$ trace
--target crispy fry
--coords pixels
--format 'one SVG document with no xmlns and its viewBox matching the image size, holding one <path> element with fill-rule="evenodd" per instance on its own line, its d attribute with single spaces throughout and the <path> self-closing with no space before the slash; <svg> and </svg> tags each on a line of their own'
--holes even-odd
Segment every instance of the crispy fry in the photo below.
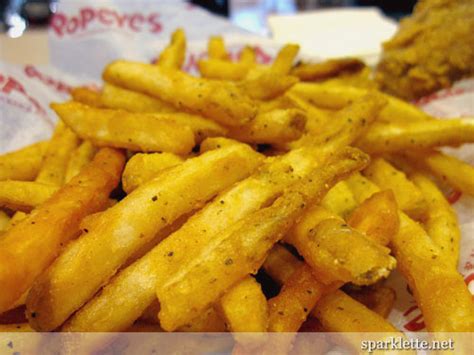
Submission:
<svg viewBox="0 0 474 355">
<path fill-rule="evenodd" d="M 76 132 L 81 138 L 86 139 L 99 146 L 111 146 L 142 151 L 167 151 L 178 154 L 185 154 L 190 152 L 195 143 L 191 128 L 177 124 L 177 123 L 148 114 L 137 114 L 119 110 L 100 109 L 88 107 L 79 103 L 70 102 L 61 104 L 52 104 L 51 106 L 62 120 Z"/>
<path fill-rule="evenodd" d="M 364 175 L 377 185 L 383 189 L 389 189 L 393 191 L 397 203 L 400 209 L 406 213 L 411 217 L 418 220 L 426 214 L 427 203 L 422 193 L 413 182 L 406 177 L 405 173 L 397 169 L 382 158 L 378 158 L 371 161 L 370 165 L 364 170 Z"/>
<path fill-rule="evenodd" d="M 65 126 L 62 122 L 58 122 L 56 129 L 48 145 L 42 164 L 41 168 L 35 180 L 37 182 L 59 186 L 63 186 L 65 177 L 68 162 L 73 151 L 79 145 L 79 140 L 75 133 Z"/>
<path fill-rule="evenodd" d="M 161 53 L 159 57 L 156 61 L 156 64 L 164 67 L 176 69 L 180 69 L 184 62 L 186 51 L 186 38 L 185 33 L 183 29 L 179 28 L 173 32 L 170 43 L 168 45 Z"/>
<path fill-rule="evenodd" d="M 161 305 L 159 316 L 161 325 L 167 330 L 175 329 L 191 318 L 196 313 L 208 306 L 221 296 L 227 289 L 250 273 L 255 273 L 262 264 L 269 250 L 284 234 L 301 214 L 307 203 L 316 203 L 320 201 L 329 188 L 339 180 L 352 172 L 361 168 L 367 163 L 367 158 L 362 152 L 351 149 L 347 149 L 341 153 L 324 169 L 315 169 L 305 181 L 295 184 L 269 207 L 263 209 L 239 221 L 223 233 L 219 233 L 212 240 L 190 264 L 180 264 L 180 268 L 170 274 L 164 282 L 157 284 L 157 295 Z"/>
<path fill-rule="evenodd" d="M 304 81 L 311 81 L 323 79 L 339 75 L 342 72 L 355 72 L 359 71 L 365 67 L 365 64 L 360 60 L 356 58 L 349 58 L 337 58 L 315 63 L 303 63 L 296 66 L 292 69 L 291 73 Z"/>
<path fill-rule="evenodd" d="M 387 190 L 376 193 L 362 203 L 358 208 L 353 211 L 348 220 L 348 224 L 355 229 L 362 232 L 368 237 L 374 240 L 377 244 L 385 246 L 388 245 L 394 235 L 398 232 L 399 226 L 398 206 L 396 202 L 394 194 L 391 190 Z M 345 185 L 349 188 L 347 184 Z"/>
<path fill-rule="evenodd" d="M 0 233 L 4 231 L 9 228 L 11 218 L 2 210 L 0 210 Z"/>
<path fill-rule="evenodd" d="M 101 93 L 86 87 L 77 87 L 72 89 L 70 93 L 72 98 L 74 101 L 94 107 L 103 107 L 101 99 Z"/>
<path fill-rule="evenodd" d="M 410 153 L 409 157 L 411 162 L 417 165 L 420 165 L 427 168 L 428 170 L 442 181 L 446 182 L 450 185 L 459 190 L 472 196 L 474 196 L 474 167 L 469 164 L 451 156 L 435 151 L 430 152 L 424 152 L 418 153 L 414 152 Z"/>
<path fill-rule="evenodd" d="M 285 240 L 296 247 L 305 260 L 317 273 L 319 279 L 327 284 L 337 281 L 352 282 L 358 285 L 365 285 L 372 284 L 380 279 L 388 276 L 391 270 L 395 268 L 397 262 L 389 255 L 390 250 L 379 245 L 361 233 L 349 227 L 343 219 L 319 206 L 311 206 L 305 213 L 299 223 L 291 229 Z"/>
<path fill-rule="evenodd" d="M 36 207 L 42 204 L 54 194 L 59 188 L 58 186 L 36 182 L 26 181 L 19 181 L 8 180 L 4 181 L 0 181 L 0 207 L 6 207 L 16 211 L 29 212 Z"/>
<path fill-rule="evenodd" d="M 121 109 L 132 112 L 145 113 L 162 112 L 160 113 L 177 112 L 176 108 L 170 104 L 163 101 L 155 97 L 152 97 L 142 93 L 122 88 L 106 82 L 104 85 L 101 95 L 101 101 L 105 107 L 113 109 Z"/>
<path fill-rule="evenodd" d="M 85 141 L 71 153 L 71 157 L 68 163 L 65 178 L 65 182 L 69 182 L 72 178 L 79 174 L 83 167 L 87 165 L 93 158 L 96 152 L 97 152 L 97 148 L 93 146 L 91 142 Z"/>
<path fill-rule="evenodd" d="M 289 74 L 291 69 L 293 65 L 294 60 L 297 55 L 299 51 L 299 45 L 295 44 L 288 44 L 283 47 L 280 50 L 271 66 L 271 71 L 275 74 L 285 75 Z"/>
<path fill-rule="evenodd" d="M 321 206 L 330 211 L 344 218 L 345 219 L 351 212 L 357 208 L 357 203 L 354 198 L 350 189 L 345 181 L 341 181 L 332 188 L 328 192 L 322 201 Z"/>
<path fill-rule="evenodd" d="M 442 253 L 438 246 L 432 241 L 420 225 L 400 211 L 400 230 L 391 241 L 391 248 L 397 260 L 398 268 L 404 276 L 413 292 L 418 305 L 423 313 L 425 323 L 428 331 L 449 332 L 472 331 L 474 327 L 474 306 L 472 302 L 472 297 L 464 282 L 463 277 L 442 257 Z M 359 174 L 354 174 L 349 180 L 355 197 L 360 203 L 380 189 Z"/>
<path fill-rule="evenodd" d="M 231 82 L 214 81 L 207 79 L 194 77 L 179 71 L 146 64 L 123 61 L 116 61 L 106 67 L 103 76 L 105 81 L 153 96 L 170 103 L 179 108 L 183 108 L 212 119 L 227 126 L 238 126 L 251 120 L 256 115 L 256 104 Z"/>
<path fill-rule="evenodd" d="M 75 178 L 55 194 L 51 198 L 5 234 L 0 241 L 0 282 L 7 288 L 0 294 L 0 312 L 6 309 L 18 299 L 31 285 L 37 276 L 45 270 L 58 254 L 62 246 L 77 235 L 80 220 L 85 216 L 101 209 L 107 204 L 110 191 L 117 186 L 124 163 L 124 157 L 120 152 L 110 149 L 102 149 L 91 163 Z"/>
<path fill-rule="evenodd" d="M 168 168 L 173 167 L 183 162 L 183 158 L 171 153 L 155 153 L 149 154 L 137 153 L 129 159 L 125 167 L 122 177 L 122 185 L 125 192 L 129 194 L 139 186 L 156 177 L 159 173 Z"/>
<path fill-rule="evenodd" d="M 211 59 L 203 59 L 199 60 L 198 64 L 200 73 L 202 77 L 206 78 L 215 79 L 236 81 L 243 80 L 247 75 L 249 71 L 255 64 L 244 62 L 231 62 L 227 60 L 221 59 L 209 58 Z"/>
<path fill-rule="evenodd" d="M 239 62 L 244 63 L 251 64 L 255 64 L 256 62 L 256 56 L 254 48 L 250 46 L 245 46 L 240 53 Z"/>
<path fill-rule="evenodd" d="M 385 124 L 377 123 L 371 126 L 367 132 L 357 143 L 363 150 L 372 153 L 385 153 L 423 149 L 441 146 L 456 146 L 461 144 L 474 142 L 474 119 L 463 118 L 461 119 L 439 120 L 434 120 L 406 123 L 401 123 Z"/>
<path fill-rule="evenodd" d="M 269 253 L 263 265 L 265 272 L 275 281 L 280 285 L 282 285 L 287 282 L 291 275 L 303 265 L 303 262 L 298 259 L 289 251 L 284 247 L 279 244 L 275 244 Z"/>
<path fill-rule="evenodd" d="M 211 137 L 206 139 L 201 143 L 200 148 L 200 152 L 201 154 L 210 150 L 218 149 L 226 147 L 231 145 L 238 144 L 239 144 L 239 142 L 232 139 L 221 137 Z"/>
<path fill-rule="evenodd" d="M 386 319 L 389 315 L 394 305 L 396 297 L 395 291 L 389 287 L 381 286 L 375 286 L 377 287 L 365 288 L 365 289 L 356 291 L 352 290 L 346 293 L 353 298 L 384 318 Z"/>
<path fill-rule="evenodd" d="M 8 229 L 16 225 L 22 220 L 27 217 L 27 214 L 23 212 L 17 210 L 10 220 L 9 225 L 7 229 Z"/>
<path fill-rule="evenodd" d="M 45 141 L 33 144 L 19 150 L 0 155 L 0 181 L 9 179 L 14 180 L 30 181 L 35 179 L 39 171 L 49 143 Z"/>
<path fill-rule="evenodd" d="M 209 38 L 207 50 L 209 58 L 216 59 L 225 60 L 229 60 L 230 58 L 225 46 L 224 39 L 220 36 L 212 36 Z"/>
<path fill-rule="evenodd" d="M 165 227 L 171 224 L 181 216 L 191 211 L 213 197 L 218 192 L 250 174 L 260 162 L 260 156 L 245 145 L 241 144 L 208 152 L 196 158 L 190 159 L 162 174 L 160 179 L 149 181 L 102 214 L 99 221 L 94 228 L 85 233 L 65 250 L 51 267 L 32 288 L 27 304 L 30 320 L 36 329 L 49 330 L 57 328 L 75 311 L 91 298 L 96 292 L 116 271 L 130 257 Z M 87 323 L 87 329 L 100 329 L 101 323 Z M 71 282 L 79 287 L 71 287 Z"/>
<path fill-rule="evenodd" d="M 275 73 L 269 68 L 254 67 L 248 73 L 246 79 L 237 84 L 240 89 L 247 93 L 252 99 L 259 100 L 268 100 L 276 98 L 298 82 L 298 78 L 294 76 Z"/>
<path fill-rule="evenodd" d="M 266 332 L 268 324 L 268 312 L 267 301 L 259 283 L 252 276 L 248 276 L 230 289 L 220 300 L 219 305 L 219 309 L 225 320 L 229 331 L 236 332 Z M 248 337 L 237 337 L 237 340 L 242 343 L 246 343 L 252 339 Z"/>
<path fill-rule="evenodd" d="M 461 235 L 456 214 L 454 210 L 446 199 L 443 194 L 429 178 L 420 173 L 415 173 L 411 178 L 423 194 L 427 202 L 427 218 L 424 224 L 426 229 L 427 233 L 431 238 L 440 248 L 443 255 L 447 258 L 449 263 L 456 268 L 459 260 L 459 252 Z"/>
<path fill-rule="evenodd" d="M 232 138 L 249 143 L 265 143 L 269 144 L 274 143 L 282 143 L 291 141 L 297 139 L 302 135 L 306 120 L 304 112 L 298 109 L 281 109 L 258 114 L 251 122 L 241 127 L 230 130 L 229 134 Z"/>
</svg>

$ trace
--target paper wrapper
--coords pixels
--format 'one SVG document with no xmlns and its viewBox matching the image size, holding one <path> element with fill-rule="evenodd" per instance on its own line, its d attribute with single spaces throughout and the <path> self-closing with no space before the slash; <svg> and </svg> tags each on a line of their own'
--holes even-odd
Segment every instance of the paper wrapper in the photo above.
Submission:
<svg viewBox="0 0 474 355">
<path fill-rule="evenodd" d="M 147 62 L 152 62 L 169 40 L 170 34 L 178 27 L 184 27 L 189 40 L 185 69 L 195 73 L 198 59 L 206 55 L 207 36 L 215 34 L 224 35 L 231 56 L 237 56 L 243 46 L 249 44 L 256 47 L 258 60 L 263 63 L 271 61 L 279 46 L 267 39 L 250 35 L 234 27 L 227 22 L 204 11 L 186 4 L 164 1 L 157 2 L 123 1 L 101 2 L 100 6 L 91 1 L 71 2 L 64 1 L 61 5 L 49 31 L 52 63 L 49 67 L 22 66 L 0 63 L 0 154 L 49 137 L 57 119 L 49 107 L 50 102 L 67 100 L 69 87 L 77 85 L 100 85 L 101 69 L 112 60 L 122 58 Z M 419 101 L 420 108 L 438 117 L 474 116 L 474 79 L 457 83 L 452 89 L 444 90 Z M 472 294 L 474 291 L 474 199 L 463 195 L 454 205 L 459 217 L 462 235 L 459 271 L 463 274 Z M 424 327 L 422 316 L 402 277 L 396 271 L 387 282 L 397 293 L 396 304 L 389 320 L 398 328 L 405 331 L 423 331 Z M 451 154 L 474 165 L 474 146 L 466 145 L 459 149 L 445 149 Z"/>
</svg>

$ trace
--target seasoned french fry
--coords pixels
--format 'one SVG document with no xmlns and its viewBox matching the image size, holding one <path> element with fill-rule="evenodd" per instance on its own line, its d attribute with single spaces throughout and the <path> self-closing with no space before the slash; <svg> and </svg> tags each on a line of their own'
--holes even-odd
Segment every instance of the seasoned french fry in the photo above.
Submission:
<svg viewBox="0 0 474 355">
<path fill-rule="evenodd" d="M 0 241 L 0 282 L 6 289 L 0 294 L 0 313 L 12 305 L 32 284 L 36 277 L 45 270 L 58 254 L 62 246 L 77 235 L 80 220 L 85 216 L 101 209 L 108 203 L 108 196 L 111 190 L 117 186 L 124 163 L 123 153 L 107 148 L 100 151 L 91 163 L 75 178 L 55 194 L 46 202 L 36 209 L 26 218 L 6 232 Z"/>
<path fill-rule="evenodd" d="M 180 69 L 184 62 L 186 49 L 186 38 L 185 33 L 183 29 L 179 28 L 173 32 L 170 43 L 161 53 L 158 59 L 156 60 L 156 64 L 164 67 L 176 69 Z"/>
<path fill-rule="evenodd" d="M 209 38 L 207 50 L 209 58 L 216 59 L 225 60 L 229 60 L 229 55 L 227 52 L 223 38 L 220 36 L 212 36 Z"/>
<path fill-rule="evenodd" d="M 194 136 L 191 128 L 152 115 L 131 113 L 125 111 L 93 108 L 78 103 L 70 102 L 61 104 L 51 104 L 51 106 L 62 120 L 82 138 L 90 141 L 99 146 L 110 146 L 141 151 L 166 151 L 178 154 L 185 154 L 190 152 L 195 143 Z"/>
<path fill-rule="evenodd" d="M 35 179 L 39 171 L 48 145 L 47 141 L 33 144 L 21 149 L 0 156 L 0 181 L 9 179 L 13 180 L 30 181 Z"/>
<path fill-rule="evenodd" d="M 269 68 L 254 67 L 248 73 L 246 79 L 238 83 L 237 84 L 240 89 L 247 93 L 252 99 L 259 100 L 269 100 L 277 97 L 282 94 L 299 81 L 297 77 L 289 75 L 284 75 L 277 73 L 275 73 Z"/>
<path fill-rule="evenodd" d="M 255 64 L 256 62 L 256 56 L 254 48 L 250 46 L 245 46 L 240 53 L 239 62 L 249 64 Z"/>
<path fill-rule="evenodd" d="M 247 75 L 249 71 L 255 64 L 244 62 L 231 62 L 227 60 L 221 59 L 209 58 L 211 59 L 203 59 L 198 62 L 198 66 L 202 77 L 212 79 L 227 80 L 236 81 L 243 80 Z"/>
<path fill-rule="evenodd" d="M 425 323 L 428 331 L 445 332 L 473 331 L 474 327 L 474 306 L 472 302 L 472 297 L 464 282 L 463 277 L 442 257 L 442 253 L 438 246 L 432 241 L 420 225 L 400 211 L 400 230 L 391 241 L 391 248 L 397 260 L 398 268 L 404 276 L 413 292 L 418 305 L 423 313 Z M 348 180 L 356 198 L 360 203 L 379 190 L 377 186 L 359 174 L 354 174 Z"/>
<path fill-rule="evenodd" d="M 229 331 L 236 332 L 266 332 L 268 324 L 268 312 L 267 301 L 258 282 L 252 276 L 248 276 L 230 289 L 219 301 L 219 309 L 225 320 Z M 237 337 L 237 340 L 242 343 L 246 343 L 252 339 L 249 337 Z"/>
<path fill-rule="evenodd" d="M 293 254 L 284 247 L 279 244 L 275 244 L 269 253 L 263 265 L 265 272 L 275 281 L 280 285 L 283 285 L 290 278 L 293 273 L 301 267 L 304 263 L 296 258 Z"/>
<path fill-rule="evenodd" d="M 395 259 L 389 255 L 390 250 L 377 244 L 366 236 L 348 226 L 343 219 L 319 206 L 311 206 L 305 213 L 299 223 L 292 228 L 284 240 L 294 245 L 305 260 L 316 272 L 320 280 L 327 284 L 337 281 L 352 282 L 358 285 L 370 285 L 387 276 L 396 265 Z"/>
<path fill-rule="evenodd" d="M 232 139 L 221 137 L 213 137 L 205 139 L 201 144 L 200 147 L 200 152 L 201 154 L 210 150 L 218 149 L 226 147 L 231 145 L 238 144 L 239 144 L 239 142 Z"/>
<path fill-rule="evenodd" d="M 443 194 L 429 178 L 420 173 L 415 173 L 411 178 L 422 192 L 427 202 L 427 217 L 424 223 L 427 233 L 431 238 L 439 247 L 442 253 L 448 260 L 451 265 L 457 268 L 459 257 L 459 252 L 461 235 L 456 214 L 454 210 L 446 199 Z"/>
<path fill-rule="evenodd" d="M 305 181 L 295 184 L 269 207 L 263 209 L 239 221 L 223 233 L 217 234 L 209 245 L 205 246 L 199 255 L 189 264 L 180 264 L 179 270 L 172 272 L 164 282 L 157 283 L 157 294 L 161 307 L 159 315 L 161 325 L 168 331 L 175 329 L 199 312 L 214 302 L 230 287 L 250 273 L 255 273 L 262 264 L 269 250 L 284 234 L 301 214 L 307 203 L 316 203 L 320 201 L 329 188 L 339 180 L 352 172 L 361 168 L 367 163 L 367 158 L 362 152 L 351 149 L 346 149 L 333 159 L 326 169 L 315 169 Z"/>
<path fill-rule="evenodd" d="M 25 332 L 34 332 L 34 331 L 28 323 L 21 323 L 19 324 L 0 324 L 0 332 L 2 333 L 6 333 Z"/>
<path fill-rule="evenodd" d="M 256 104 L 232 83 L 193 77 L 185 73 L 170 69 L 147 64 L 123 61 L 116 61 L 106 67 L 103 76 L 105 81 L 161 99 L 179 108 L 183 108 L 212 119 L 227 126 L 239 126 L 251 120 L 256 114 Z"/>
<path fill-rule="evenodd" d="M 357 208 L 357 203 L 350 189 L 345 181 L 341 181 L 328 191 L 328 192 L 322 201 L 321 206 L 330 211 L 344 218 L 344 219 L 353 211 Z"/>
<path fill-rule="evenodd" d="M 297 139 L 302 135 L 306 120 L 304 112 L 298 109 L 279 109 L 258 114 L 251 122 L 241 127 L 230 129 L 229 136 L 235 139 L 249 143 L 267 143 L 267 144 L 288 142 Z"/>
<path fill-rule="evenodd" d="M 356 58 L 337 58 L 315 63 L 303 63 L 296 66 L 292 69 L 291 74 L 296 76 L 305 81 L 311 81 L 323 79 L 339 75 L 342 72 L 350 72 L 359 71 L 364 68 L 365 64 L 360 60 Z"/>
<path fill-rule="evenodd" d="M 396 202 L 394 194 L 391 190 L 386 190 L 374 194 L 362 203 L 358 208 L 353 211 L 348 220 L 348 224 L 355 229 L 362 232 L 368 237 L 372 239 L 378 244 L 385 246 L 389 244 L 394 235 L 398 232 L 399 226 L 398 206 Z"/>
<path fill-rule="evenodd" d="M 456 146 L 461 144 L 474 142 L 474 119 L 463 118 L 462 119 L 434 120 L 401 123 L 385 124 L 377 123 L 371 126 L 367 132 L 357 143 L 363 150 L 372 153 L 384 153 L 409 151 L 419 149 L 423 149 L 441 146 Z"/>
<path fill-rule="evenodd" d="M 381 286 L 377 286 L 373 288 L 367 288 L 362 290 L 356 291 L 351 291 L 347 292 L 349 296 L 353 298 L 384 318 L 386 319 L 389 315 L 394 305 L 396 297 L 395 291 L 389 287 Z"/>
<path fill-rule="evenodd" d="M 10 220 L 9 225 L 7 229 L 8 229 L 16 225 L 22 220 L 27 217 L 27 214 L 23 212 L 17 210 Z"/>
<path fill-rule="evenodd" d="M 79 174 L 83 167 L 87 165 L 93 158 L 96 152 L 97 152 L 97 148 L 93 146 L 91 142 L 85 141 L 72 152 L 71 157 L 68 163 L 66 171 L 65 182 L 69 182 L 72 178 Z"/>
<path fill-rule="evenodd" d="M 474 167 L 454 157 L 435 151 L 429 152 L 420 152 L 422 153 L 411 152 L 409 156 L 411 162 L 426 168 L 433 174 L 441 180 L 446 182 L 450 185 L 459 190 L 472 196 L 474 196 Z"/>
<path fill-rule="evenodd" d="M 283 47 L 280 50 L 271 66 L 271 71 L 275 74 L 285 75 L 289 74 L 291 69 L 293 65 L 294 60 L 299 52 L 299 45 L 293 44 L 288 44 Z"/>
<path fill-rule="evenodd" d="M 101 93 L 86 87 L 77 87 L 72 89 L 70 93 L 73 100 L 89 106 L 96 107 L 103 107 L 101 99 Z"/>
<path fill-rule="evenodd" d="M 137 153 L 129 159 L 125 167 L 122 177 L 122 186 L 125 192 L 129 194 L 139 186 L 151 180 L 164 170 L 168 168 L 173 167 L 183 162 L 183 158 L 171 153 L 157 153 L 147 154 Z"/>
<path fill-rule="evenodd" d="M 422 193 L 413 182 L 406 177 L 405 173 L 397 169 L 382 158 L 378 158 L 371 161 L 370 165 L 364 170 L 364 175 L 377 185 L 383 189 L 389 189 L 393 191 L 399 208 L 413 218 L 419 220 L 425 215 L 427 207 L 427 203 Z"/>
<path fill-rule="evenodd" d="M 218 311 L 214 307 L 210 307 L 204 311 L 199 315 L 188 323 L 182 326 L 178 331 L 185 332 L 222 332 L 226 331 L 226 326 L 225 322 Z M 157 319 L 158 316 L 158 312 L 154 314 Z"/>
<path fill-rule="evenodd" d="M 29 212 L 36 207 L 42 204 L 54 194 L 59 188 L 58 186 L 36 182 L 26 181 L 19 181 L 8 180 L 4 181 L 0 181 L 0 207 L 6 207 L 16 211 Z"/>
<path fill-rule="evenodd" d="M 57 328 L 75 311 L 91 298 L 102 285 L 135 253 L 165 227 L 171 224 L 181 216 L 193 210 L 233 183 L 247 176 L 257 167 L 261 160 L 260 155 L 256 153 L 248 146 L 240 144 L 221 149 L 214 150 L 180 164 L 164 173 L 159 180 L 153 180 L 143 185 L 112 207 L 102 213 L 99 222 L 75 242 L 69 245 L 31 290 L 27 304 L 29 319 L 35 329 L 48 330 Z M 88 329 L 100 329 L 101 323 L 87 324 Z M 71 287 L 71 283 L 79 286 Z"/>
<path fill-rule="evenodd" d="M 11 218 L 2 210 L 0 210 L 0 233 L 4 231 L 9 228 Z"/>
<path fill-rule="evenodd" d="M 37 182 L 59 186 L 63 186 L 65 177 L 68 162 L 73 151 L 79 144 L 79 139 L 74 132 L 65 126 L 62 122 L 58 122 L 57 126 L 53 135 L 48 144 L 47 150 L 44 157 L 41 168 L 35 180 Z"/>
<path fill-rule="evenodd" d="M 132 112 L 145 113 L 160 113 L 177 112 L 176 108 L 170 104 L 163 101 L 155 97 L 152 97 L 142 93 L 122 88 L 106 82 L 104 85 L 101 95 L 101 101 L 104 107 L 115 109 L 121 109 Z"/>
</svg>

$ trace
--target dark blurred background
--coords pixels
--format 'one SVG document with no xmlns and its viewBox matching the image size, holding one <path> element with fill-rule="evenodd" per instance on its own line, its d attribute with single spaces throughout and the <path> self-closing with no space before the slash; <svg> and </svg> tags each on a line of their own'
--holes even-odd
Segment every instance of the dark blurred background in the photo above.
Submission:
<svg viewBox="0 0 474 355">
<path fill-rule="evenodd" d="M 263 24 L 261 22 L 262 14 L 287 14 L 324 8 L 355 6 L 374 6 L 379 8 L 388 16 L 398 20 L 411 12 L 416 0 L 189 0 L 194 4 L 206 8 L 212 12 L 228 18 L 237 25 L 257 33 Z M 50 17 L 56 9 L 57 0 L 0 0 L 0 32 L 6 32 L 11 37 L 19 37 L 28 28 L 46 26 Z"/>
</svg>

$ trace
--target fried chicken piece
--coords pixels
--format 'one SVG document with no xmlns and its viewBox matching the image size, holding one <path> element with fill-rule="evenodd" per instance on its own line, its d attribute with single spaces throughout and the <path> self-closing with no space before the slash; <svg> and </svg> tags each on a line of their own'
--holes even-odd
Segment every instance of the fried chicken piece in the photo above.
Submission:
<svg viewBox="0 0 474 355">
<path fill-rule="evenodd" d="M 474 0 L 420 0 L 411 16 L 401 21 L 399 30 L 392 39 L 384 43 L 383 47 L 384 51 L 376 72 L 376 80 L 384 91 L 402 98 L 410 100 L 419 98 L 442 88 L 450 87 L 452 83 L 466 77 L 474 76 Z"/>
</svg>

